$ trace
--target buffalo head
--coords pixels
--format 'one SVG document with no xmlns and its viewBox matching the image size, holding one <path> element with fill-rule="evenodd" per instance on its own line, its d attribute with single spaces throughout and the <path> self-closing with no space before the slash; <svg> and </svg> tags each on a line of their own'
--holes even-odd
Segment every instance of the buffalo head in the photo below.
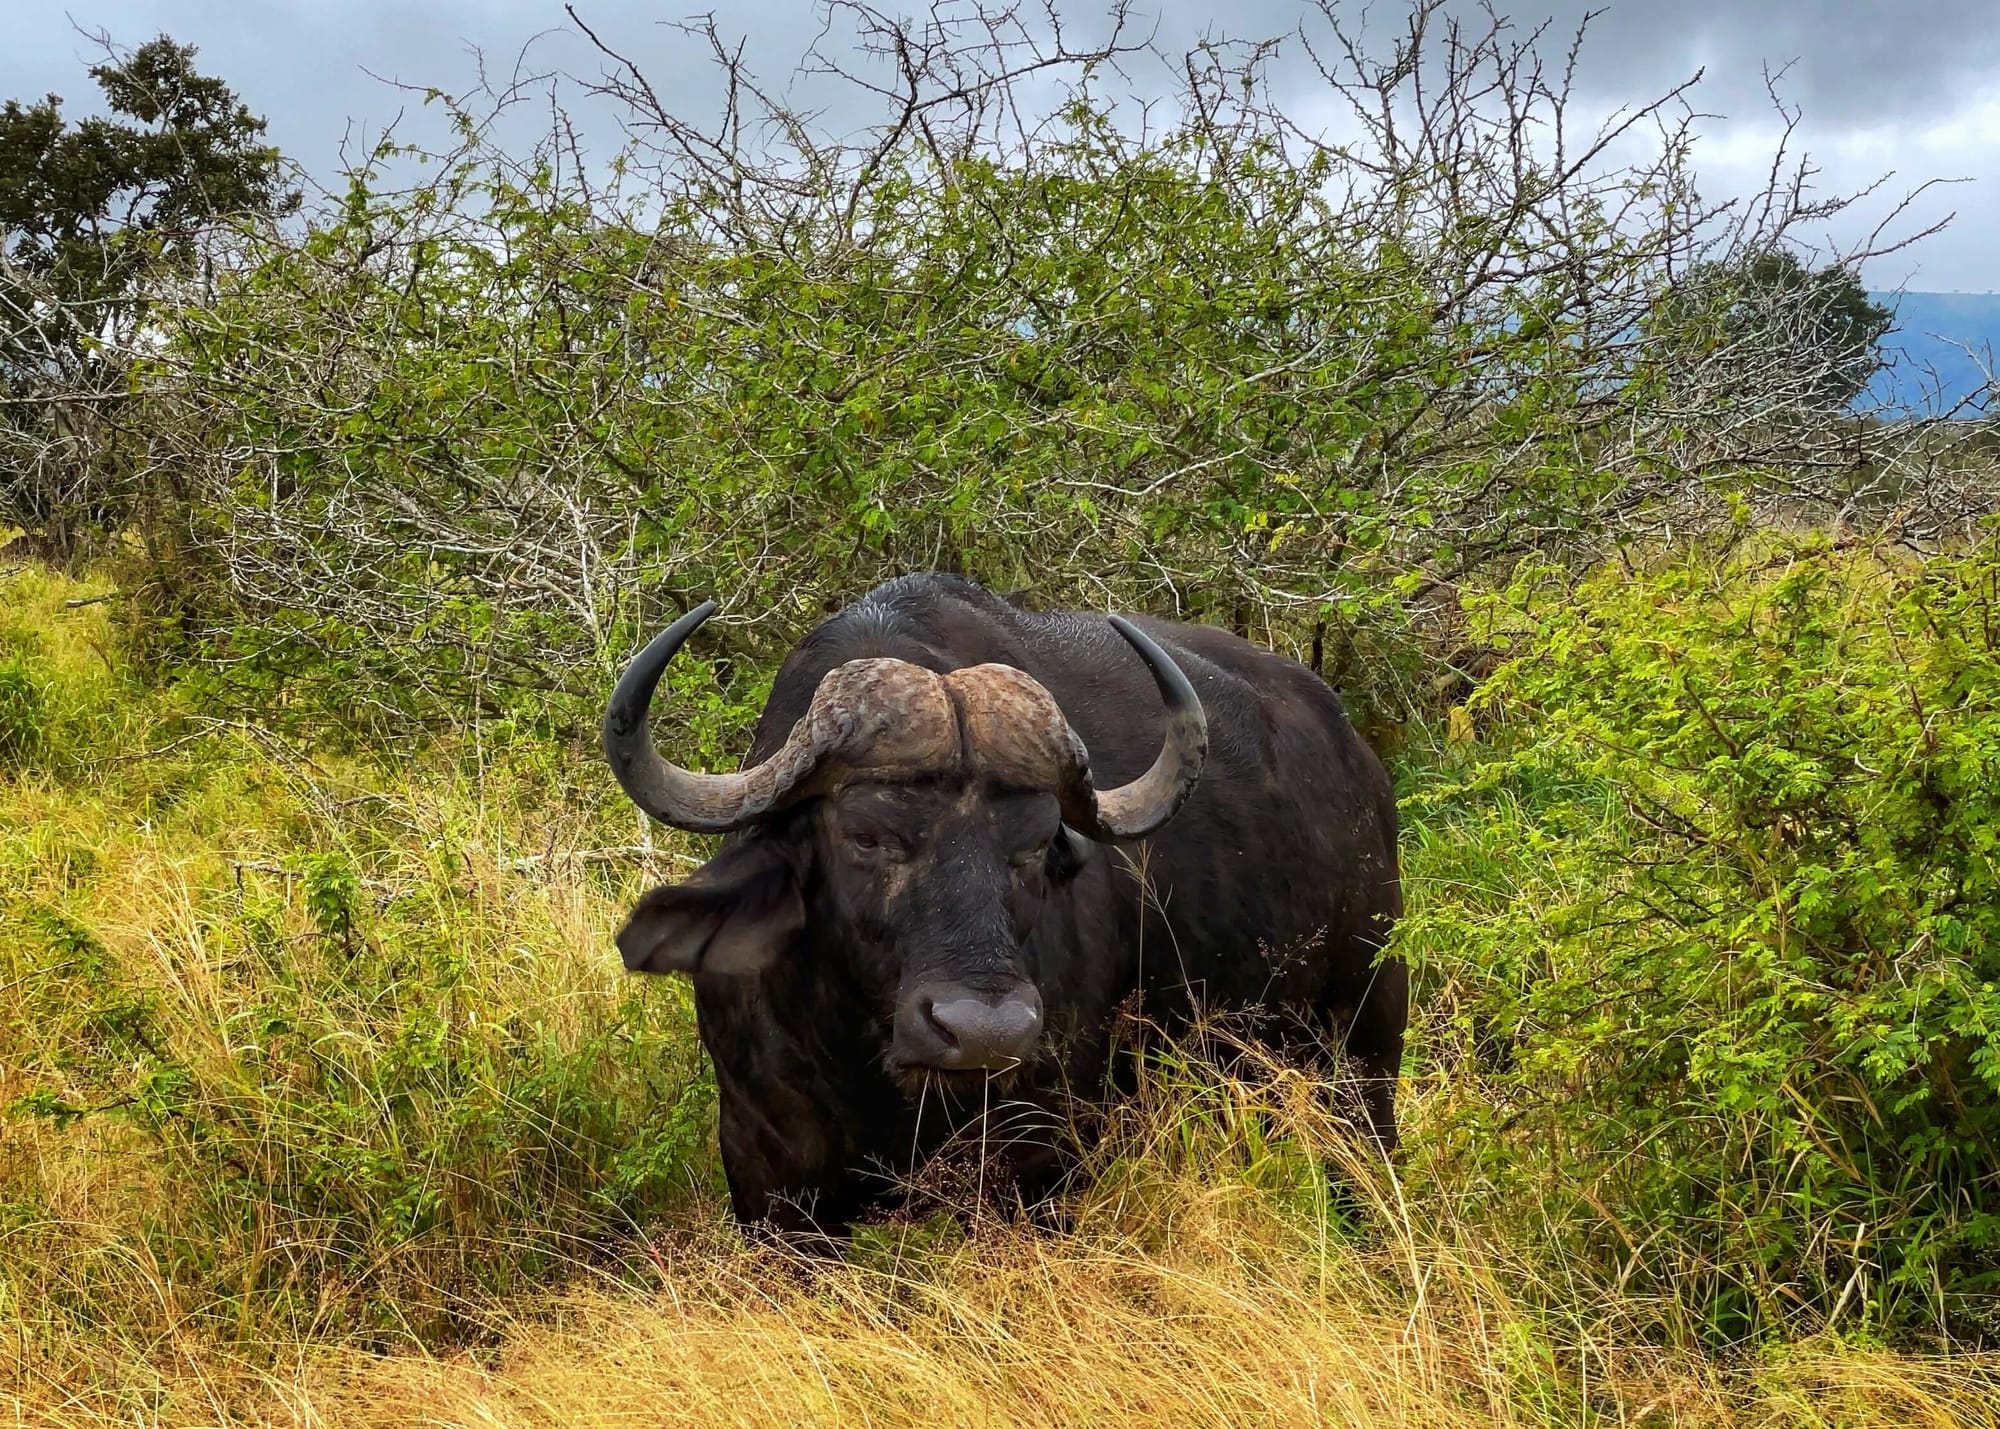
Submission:
<svg viewBox="0 0 2000 1429">
<path fill-rule="evenodd" d="M 1147 664 L 1168 711 L 1164 746 L 1149 771 L 1118 789 L 1094 789 L 1086 749 L 1048 690 L 1011 665 L 983 664 L 941 674 L 895 658 L 856 659 L 827 672 L 785 743 L 766 760 L 733 775 L 693 773 L 661 758 L 648 735 L 647 713 L 657 682 L 683 641 L 715 610 L 712 601 L 685 615 L 636 657 L 615 687 L 603 724 L 603 749 L 623 789 L 645 814 L 694 833 L 745 832 L 687 880 L 646 894 L 617 938 L 627 968 L 655 972 L 754 973 L 801 949 L 841 965 L 821 970 L 854 995 L 872 1025 L 888 1029 L 881 1060 L 897 1079 L 1009 1069 L 1033 1058 L 1045 1013 L 1030 931 L 1049 889 L 1079 870 L 1089 844 L 1142 839 L 1174 815 L 1198 780 L 1208 744 L 1203 707 L 1185 676 L 1156 642 L 1119 616 L 1110 622 Z"/>
</svg>

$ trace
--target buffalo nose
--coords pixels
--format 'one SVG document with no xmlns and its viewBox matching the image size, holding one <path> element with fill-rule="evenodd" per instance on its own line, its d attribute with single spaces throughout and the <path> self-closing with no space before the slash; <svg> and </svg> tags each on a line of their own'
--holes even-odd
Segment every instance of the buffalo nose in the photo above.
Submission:
<svg viewBox="0 0 2000 1429">
<path fill-rule="evenodd" d="M 1024 984 L 999 996 L 983 995 L 967 988 L 938 988 L 918 996 L 918 1005 L 923 1021 L 937 1044 L 928 1060 L 942 1069 L 1006 1069 L 1025 1061 L 1041 1031 L 1043 1016 L 1042 998 L 1032 984 Z"/>
</svg>

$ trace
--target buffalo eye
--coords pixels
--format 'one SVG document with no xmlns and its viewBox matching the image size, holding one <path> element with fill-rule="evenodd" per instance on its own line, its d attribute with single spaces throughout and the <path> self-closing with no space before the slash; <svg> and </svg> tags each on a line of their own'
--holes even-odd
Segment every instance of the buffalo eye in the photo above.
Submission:
<svg viewBox="0 0 2000 1429">
<path fill-rule="evenodd" d="M 907 852 L 901 840 L 886 831 L 868 827 L 855 827 L 844 831 L 844 839 L 849 849 L 859 856 L 869 859 L 883 859 L 898 860 L 904 857 Z"/>
</svg>

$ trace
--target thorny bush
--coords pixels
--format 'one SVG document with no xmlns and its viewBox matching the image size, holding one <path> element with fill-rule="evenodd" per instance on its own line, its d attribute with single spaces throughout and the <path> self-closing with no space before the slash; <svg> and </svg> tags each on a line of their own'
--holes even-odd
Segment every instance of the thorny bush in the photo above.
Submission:
<svg viewBox="0 0 2000 1429">
<path fill-rule="evenodd" d="M 1479 735 L 1458 772 L 1419 794 L 1412 877 L 1452 878 L 1454 888 L 1417 896 L 1400 945 L 1418 960 L 1461 1067 L 1491 1094 L 1463 1101 L 1462 1156 L 1521 1194 L 1610 1275 L 1696 1299 L 1722 1339 L 1798 1317 L 1992 1330 L 2000 1257 L 2000 549 L 1918 563 L 1819 543 L 1731 569 L 1690 557 L 1635 577 L 1611 571 L 1578 588 L 1526 579 L 1483 613 L 1521 651 L 1474 698 Z"/>
</svg>

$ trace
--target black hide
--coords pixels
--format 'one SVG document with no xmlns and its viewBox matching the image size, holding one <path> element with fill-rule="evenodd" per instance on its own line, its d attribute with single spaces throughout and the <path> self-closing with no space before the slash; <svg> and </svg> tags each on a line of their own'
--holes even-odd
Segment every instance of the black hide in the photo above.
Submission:
<svg viewBox="0 0 2000 1429">
<path fill-rule="evenodd" d="M 1192 1007 L 1273 1009 L 1319 1042 L 1342 1049 L 1370 1131 L 1394 1145 L 1393 1099 L 1407 1012 L 1406 971 L 1376 956 L 1400 907 L 1394 798 L 1381 765 L 1352 728 L 1335 693 L 1304 667 L 1218 629 L 1139 619 L 1200 693 L 1211 742 L 1201 781 L 1179 814 L 1148 839 L 1124 849 L 1058 837 L 1032 880 L 1004 873 L 1006 850 L 954 864 L 953 885 L 907 906 L 947 910 L 912 943 L 946 962 L 988 959 L 994 997 L 1009 977 L 1031 981 L 1047 1018 L 1032 1058 L 1011 1074 L 926 1075 L 893 1064 L 897 969 L 877 966 L 842 905 L 840 846 L 823 800 L 810 800 L 724 841 L 719 857 L 686 883 L 648 894 L 619 940 L 630 968 L 692 973 L 701 1039 L 716 1068 L 721 1146 L 736 1215 L 743 1221 L 839 1233 L 890 1196 L 896 1183 L 952 1136 L 1000 1151 L 1014 1186 L 1031 1198 L 1048 1190 L 1061 1170 L 1065 1097 L 1109 1094 L 1114 1010 L 1137 990 L 1146 1015 L 1170 1029 L 1184 1025 Z M 1050 691 L 1087 748 L 1099 790 L 1136 778 L 1160 751 L 1164 721 L 1160 693 L 1134 650 L 1100 617 L 1028 611 L 961 578 L 925 574 L 889 582 L 816 628 L 783 664 L 745 763 L 762 760 L 783 742 L 826 672 L 854 658 L 890 656 L 939 672 L 993 661 L 1024 669 Z M 1015 880 L 980 906 L 998 909 L 984 924 L 946 916 L 982 879 Z M 1054 823 L 1053 800 L 1006 816 Z"/>
</svg>

